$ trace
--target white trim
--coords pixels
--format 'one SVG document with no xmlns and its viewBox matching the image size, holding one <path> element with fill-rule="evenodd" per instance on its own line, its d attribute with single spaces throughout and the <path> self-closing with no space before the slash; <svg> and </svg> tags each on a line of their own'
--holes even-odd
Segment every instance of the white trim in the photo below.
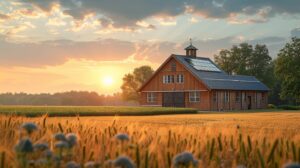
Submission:
<svg viewBox="0 0 300 168">
<path fill-rule="evenodd" d="M 198 91 L 199 92 L 204 92 L 209 90 L 169 90 L 167 91 L 141 91 L 146 93 L 149 92 L 194 92 Z"/>
<path fill-rule="evenodd" d="M 189 102 L 192 103 L 196 103 L 200 102 L 200 98 L 201 96 L 199 91 L 195 91 L 193 92 L 189 92 Z"/>
<path fill-rule="evenodd" d="M 157 101 L 157 96 L 155 92 L 148 92 L 147 95 L 147 103 L 153 103 Z"/>
</svg>

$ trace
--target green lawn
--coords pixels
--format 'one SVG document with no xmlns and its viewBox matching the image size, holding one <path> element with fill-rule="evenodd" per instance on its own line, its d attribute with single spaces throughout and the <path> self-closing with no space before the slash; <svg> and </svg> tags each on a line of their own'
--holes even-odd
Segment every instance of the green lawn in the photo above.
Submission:
<svg viewBox="0 0 300 168">
<path fill-rule="evenodd" d="M 49 116 L 78 116 L 76 115 L 83 116 L 108 116 L 121 115 L 127 116 L 150 115 L 174 114 L 190 114 L 197 113 L 197 109 L 185 108 L 177 108 L 169 107 L 171 108 L 163 107 L 137 107 L 105 106 L 0 106 L 0 114 L 8 114 L 25 116 L 29 117 L 33 117 L 40 116 L 46 114 Z"/>
</svg>

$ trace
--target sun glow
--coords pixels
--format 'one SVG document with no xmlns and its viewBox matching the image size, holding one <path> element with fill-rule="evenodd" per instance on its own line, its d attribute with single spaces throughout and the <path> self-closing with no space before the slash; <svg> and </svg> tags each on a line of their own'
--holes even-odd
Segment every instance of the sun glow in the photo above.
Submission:
<svg viewBox="0 0 300 168">
<path fill-rule="evenodd" d="M 105 76 L 102 78 L 102 82 L 104 86 L 110 86 L 114 83 L 114 79 L 110 76 Z"/>
</svg>

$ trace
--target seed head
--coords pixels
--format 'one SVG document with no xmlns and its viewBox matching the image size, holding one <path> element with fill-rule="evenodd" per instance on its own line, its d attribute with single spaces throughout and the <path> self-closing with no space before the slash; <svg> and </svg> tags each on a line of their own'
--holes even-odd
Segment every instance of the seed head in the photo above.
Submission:
<svg viewBox="0 0 300 168">
<path fill-rule="evenodd" d="M 48 149 L 49 149 L 49 147 L 47 143 L 37 143 L 36 145 L 35 143 L 33 147 L 35 151 L 44 151 Z"/>
<path fill-rule="evenodd" d="M 21 126 L 21 128 L 25 130 L 27 133 L 28 134 L 30 135 L 33 131 L 37 130 L 38 128 L 35 123 L 29 122 L 25 123 L 24 122 Z"/>
<path fill-rule="evenodd" d="M 282 167 L 285 168 L 300 168 L 300 164 L 298 163 L 288 163 L 290 164 L 286 164 Z"/>
<path fill-rule="evenodd" d="M 57 133 L 54 135 L 54 139 L 57 141 L 66 141 L 66 138 L 64 134 L 62 133 Z"/>
<path fill-rule="evenodd" d="M 128 141 L 129 140 L 129 136 L 127 134 L 123 133 L 118 133 L 120 134 L 115 135 L 115 137 L 117 140 L 124 141 Z"/>
<path fill-rule="evenodd" d="M 30 139 L 26 138 L 27 139 L 21 139 L 15 147 L 15 151 L 17 152 L 24 153 L 29 153 L 33 152 L 33 147 L 32 143 Z"/>
<path fill-rule="evenodd" d="M 130 158 L 129 158 L 125 156 L 121 156 L 119 157 L 113 161 L 113 165 L 116 167 L 123 168 L 135 168 L 135 166 Z"/>
<path fill-rule="evenodd" d="M 85 162 L 84 167 L 87 168 L 99 168 L 100 167 L 100 163 L 92 161 L 90 161 L 86 163 Z"/>
<path fill-rule="evenodd" d="M 181 153 L 176 155 L 173 160 L 174 166 L 174 167 L 178 168 L 176 167 L 187 166 L 187 167 L 190 166 L 197 167 L 198 163 L 199 162 L 195 159 L 194 158 L 192 153 L 188 152 L 183 152 Z"/>
<path fill-rule="evenodd" d="M 54 148 L 61 148 L 59 149 L 68 148 L 69 147 L 68 143 L 64 141 L 59 141 L 57 142 L 56 142 L 54 146 L 56 147 Z"/>
<path fill-rule="evenodd" d="M 77 138 L 76 134 L 72 133 L 70 133 L 66 135 L 66 139 L 70 148 L 71 148 L 77 144 Z"/>
<path fill-rule="evenodd" d="M 68 168 L 80 168 L 80 165 L 73 161 L 71 161 L 67 163 L 65 167 Z"/>
</svg>

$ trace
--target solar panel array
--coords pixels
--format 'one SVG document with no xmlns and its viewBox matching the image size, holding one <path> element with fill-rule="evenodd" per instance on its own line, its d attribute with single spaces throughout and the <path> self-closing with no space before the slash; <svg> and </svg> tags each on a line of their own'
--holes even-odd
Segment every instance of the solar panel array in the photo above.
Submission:
<svg viewBox="0 0 300 168">
<path fill-rule="evenodd" d="M 216 72 L 220 72 L 220 69 L 216 67 L 213 63 L 208 60 L 193 59 L 189 59 L 189 61 L 193 67 L 197 70 L 208 71 Z"/>
</svg>

